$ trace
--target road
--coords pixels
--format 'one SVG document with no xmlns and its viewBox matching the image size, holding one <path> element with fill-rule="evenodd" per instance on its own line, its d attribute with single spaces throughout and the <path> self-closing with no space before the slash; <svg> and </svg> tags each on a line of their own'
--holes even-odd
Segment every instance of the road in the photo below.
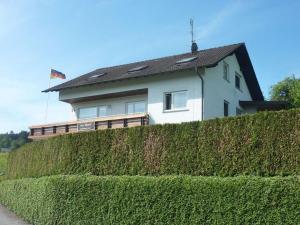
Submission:
<svg viewBox="0 0 300 225">
<path fill-rule="evenodd" d="M 0 205 L 0 225 L 28 225 L 30 224 L 26 223 L 22 220 L 16 216 L 16 215 L 9 211 L 4 207 Z"/>
</svg>

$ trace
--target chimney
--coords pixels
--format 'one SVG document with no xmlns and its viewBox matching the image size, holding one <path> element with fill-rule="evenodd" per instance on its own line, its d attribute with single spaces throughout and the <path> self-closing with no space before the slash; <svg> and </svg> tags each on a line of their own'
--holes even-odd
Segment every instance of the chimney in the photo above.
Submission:
<svg viewBox="0 0 300 225">
<path fill-rule="evenodd" d="M 193 54 L 197 52 L 198 51 L 198 47 L 196 42 L 193 41 L 191 47 L 191 51 Z"/>
</svg>

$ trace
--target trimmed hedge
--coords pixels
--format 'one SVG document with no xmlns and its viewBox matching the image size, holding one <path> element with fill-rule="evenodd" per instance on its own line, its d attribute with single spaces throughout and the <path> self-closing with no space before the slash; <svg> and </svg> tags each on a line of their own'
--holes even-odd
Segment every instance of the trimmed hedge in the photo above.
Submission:
<svg viewBox="0 0 300 225">
<path fill-rule="evenodd" d="M 9 178 L 36 177 L 48 175 L 90 173 L 94 175 L 167 175 L 174 174 L 203 175 L 207 176 L 216 175 L 222 176 L 249 175 L 271 176 L 278 175 L 292 175 L 300 173 L 300 109 L 275 112 L 264 112 L 251 115 L 197 122 L 148 126 L 123 129 L 111 129 L 58 136 L 47 140 L 30 143 L 9 154 L 7 174 Z"/>
<path fill-rule="evenodd" d="M 6 153 L 0 153 L 0 177 L 4 175 L 5 175 L 6 170 L 7 166 L 7 160 L 8 154 Z"/>
<path fill-rule="evenodd" d="M 230 224 L 283 225 L 291 225 L 300 224 L 300 182 L 298 177 L 274 177 L 270 178 L 254 177 L 229 177 L 225 178 L 213 177 L 169 176 L 154 177 L 126 176 L 122 177 L 68 176 L 55 176 L 54 177 L 32 178 L 16 180 L 11 180 L 0 182 L 0 201 L 32 224 L 41 225 L 59 224 L 64 225 L 70 224 L 75 225 L 112 224 L 175 225 L 197 224 L 226 225 Z"/>
</svg>

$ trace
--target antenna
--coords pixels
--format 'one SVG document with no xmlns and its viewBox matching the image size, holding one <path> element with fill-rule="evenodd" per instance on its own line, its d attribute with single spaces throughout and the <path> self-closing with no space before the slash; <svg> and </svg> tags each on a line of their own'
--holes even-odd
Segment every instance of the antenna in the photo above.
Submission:
<svg viewBox="0 0 300 225">
<path fill-rule="evenodd" d="M 194 19 L 192 18 L 190 19 L 191 33 L 191 43 L 192 41 L 191 49 L 192 53 L 196 53 L 198 51 L 198 47 L 196 41 L 195 43 L 194 34 Z"/>
<path fill-rule="evenodd" d="M 195 42 L 194 37 L 194 19 L 192 18 L 190 19 L 191 33 L 191 40 L 193 44 Z"/>
</svg>

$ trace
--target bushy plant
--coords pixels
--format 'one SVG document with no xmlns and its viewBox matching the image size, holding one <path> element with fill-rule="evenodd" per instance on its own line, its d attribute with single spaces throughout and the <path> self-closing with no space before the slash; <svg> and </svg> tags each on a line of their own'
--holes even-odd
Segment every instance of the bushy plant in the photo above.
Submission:
<svg viewBox="0 0 300 225">
<path fill-rule="evenodd" d="M 300 109 L 289 110 L 274 112 L 263 112 L 251 115 L 197 122 L 148 126 L 122 129 L 109 129 L 105 130 L 64 135 L 27 144 L 9 155 L 7 173 L 9 178 L 36 177 L 48 175 L 90 173 L 94 175 L 169 175 L 180 174 L 209 176 L 214 175 L 226 176 L 245 175 L 257 175 L 266 176 L 300 174 Z"/>
<path fill-rule="evenodd" d="M 0 153 L 0 177 L 5 175 L 7 166 L 7 160 L 8 154 L 6 153 Z"/>
<path fill-rule="evenodd" d="M 32 224 L 39 225 L 59 224 L 64 225 L 85 225 L 100 224 L 105 225 L 116 224 L 131 225 L 135 224 L 152 225 L 192 225 L 196 224 L 225 225 L 231 224 L 240 225 L 248 224 L 265 225 L 291 225 L 300 224 L 300 182 L 298 177 L 274 177 L 270 178 L 256 177 L 229 177 L 225 178 L 215 177 L 169 176 L 154 177 L 128 176 L 111 176 L 101 177 L 72 175 L 74 176 L 60 176 L 11 180 L 0 182 L 0 201 Z"/>
</svg>

